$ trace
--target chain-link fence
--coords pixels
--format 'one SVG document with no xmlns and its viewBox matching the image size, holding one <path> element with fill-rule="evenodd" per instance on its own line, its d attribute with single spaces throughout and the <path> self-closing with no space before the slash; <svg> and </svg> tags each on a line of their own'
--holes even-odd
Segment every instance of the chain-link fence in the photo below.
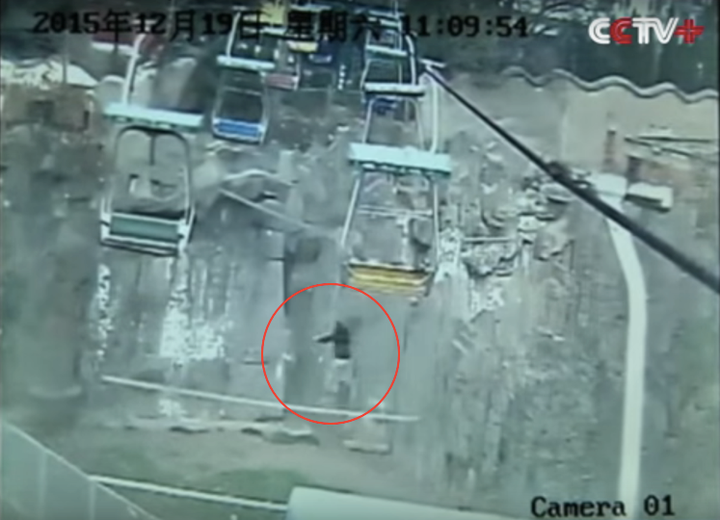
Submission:
<svg viewBox="0 0 720 520">
<path fill-rule="evenodd" d="M 24 517 L 33 520 L 158 520 L 146 512 L 112 491 L 91 481 L 86 474 L 70 464 L 12 425 L 1 423 L 0 428 L 0 495 L 5 502 Z"/>
</svg>

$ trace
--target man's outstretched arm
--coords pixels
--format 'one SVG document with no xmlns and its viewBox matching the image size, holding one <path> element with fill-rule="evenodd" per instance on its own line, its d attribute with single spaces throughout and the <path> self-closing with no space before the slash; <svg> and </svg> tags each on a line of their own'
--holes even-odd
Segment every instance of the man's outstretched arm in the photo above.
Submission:
<svg viewBox="0 0 720 520">
<path fill-rule="evenodd" d="M 319 343 L 330 343 L 336 341 L 338 336 L 339 324 L 337 321 L 334 326 L 333 330 L 327 333 L 321 334 L 314 337 L 313 340 Z"/>
<path fill-rule="evenodd" d="M 329 333 L 319 335 L 314 337 L 313 340 L 319 343 L 329 343 L 335 340 L 335 333 L 334 331 Z"/>
</svg>

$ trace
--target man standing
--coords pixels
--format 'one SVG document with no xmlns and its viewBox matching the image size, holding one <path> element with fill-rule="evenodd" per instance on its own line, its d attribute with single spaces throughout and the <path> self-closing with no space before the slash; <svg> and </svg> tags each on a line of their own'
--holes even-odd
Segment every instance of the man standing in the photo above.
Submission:
<svg viewBox="0 0 720 520">
<path fill-rule="evenodd" d="M 353 388 L 354 370 L 352 359 L 352 348 L 351 333 L 349 327 L 344 323 L 340 321 L 336 321 L 334 328 L 330 333 L 320 335 L 315 337 L 315 341 L 325 344 L 332 343 L 333 347 L 333 355 L 332 364 L 325 380 L 325 392 L 333 397 L 339 407 L 347 407 L 350 403 Z"/>
</svg>

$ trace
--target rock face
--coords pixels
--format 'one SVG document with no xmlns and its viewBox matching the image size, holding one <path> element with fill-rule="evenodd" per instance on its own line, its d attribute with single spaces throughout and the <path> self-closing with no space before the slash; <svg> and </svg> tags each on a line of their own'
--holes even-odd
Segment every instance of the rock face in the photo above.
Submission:
<svg viewBox="0 0 720 520">
<path fill-rule="evenodd" d="M 534 256 L 538 259 L 543 260 L 547 260 L 563 251 L 568 244 L 570 240 L 568 232 L 568 224 L 566 220 L 560 220 L 546 226 L 539 231 L 535 242 Z"/>
<path fill-rule="evenodd" d="M 181 105 L 186 86 L 197 66 L 197 59 L 187 57 L 175 60 L 163 67 L 161 73 L 157 77 L 159 78 L 153 86 L 152 102 L 155 107 L 162 108 L 172 109 Z"/>
<path fill-rule="evenodd" d="M 410 223 L 410 235 L 412 240 L 415 241 L 418 246 L 429 249 L 433 244 L 435 238 L 434 235 L 434 227 L 432 221 L 424 219 L 413 219 Z"/>
</svg>

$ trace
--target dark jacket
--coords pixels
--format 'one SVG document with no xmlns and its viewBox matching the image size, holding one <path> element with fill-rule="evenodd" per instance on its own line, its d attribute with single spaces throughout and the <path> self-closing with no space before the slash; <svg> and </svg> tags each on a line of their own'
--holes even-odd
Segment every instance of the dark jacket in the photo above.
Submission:
<svg viewBox="0 0 720 520">
<path fill-rule="evenodd" d="M 334 330 L 329 334 L 320 337 L 316 340 L 321 343 L 333 343 L 334 351 L 334 358 L 342 360 L 348 360 L 352 358 L 351 347 L 351 336 L 348 327 L 339 321 L 335 323 Z"/>
</svg>

